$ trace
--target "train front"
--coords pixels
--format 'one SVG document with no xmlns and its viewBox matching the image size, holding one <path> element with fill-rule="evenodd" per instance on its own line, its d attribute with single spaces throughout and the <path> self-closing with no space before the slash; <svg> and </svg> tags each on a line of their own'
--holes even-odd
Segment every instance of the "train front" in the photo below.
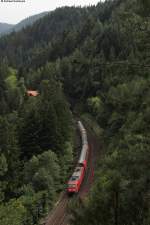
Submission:
<svg viewBox="0 0 150 225">
<path fill-rule="evenodd" d="M 71 194 L 76 193 L 78 192 L 78 181 L 75 177 L 71 177 L 69 181 L 68 180 L 67 189 L 68 194 L 69 194 L 73 193 Z"/>
<path fill-rule="evenodd" d="M 74 183 L 68 182 L 68 185 L 67 190 L 68 194 L 78 193 L 76 192 L 78 192 L 77 185 L 78 184 Z"/>
</svg>

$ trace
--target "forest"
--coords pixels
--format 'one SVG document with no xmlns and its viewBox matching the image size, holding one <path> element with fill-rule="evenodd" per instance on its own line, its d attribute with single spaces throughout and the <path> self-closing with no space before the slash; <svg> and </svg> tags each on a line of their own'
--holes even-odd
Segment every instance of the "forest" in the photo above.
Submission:
<svg viewBox="0 0 150 225">
<path fill-rule="evenodd" d="M 39 219 L 48 213 L 60 192 L 63 188 L 71 167 L 75 153 L 73 144 L 74 134 L 73 112 L 88 116 L 100 127 L 101 131 L 99 138 L 103 145 L 104 157 L 99 162 L 95 177 L 94 184 L 89 196 L 83 204 L 78 204 L 73 210 L 72 225 L 150 225 L 150 173 L 149 169 L 150 161 L 150 48 L 150 0 L 107 0 L 99 3 L 95 6 L 85 7 L 67 7 L 59 8 L 37 21 L 32 25 L 0 38 L 0 155 L 0 225 L 39 225 Z M 27 96 L 27 90 L 37 90 L 39 94 L 36 98 Z"/>
</svg>

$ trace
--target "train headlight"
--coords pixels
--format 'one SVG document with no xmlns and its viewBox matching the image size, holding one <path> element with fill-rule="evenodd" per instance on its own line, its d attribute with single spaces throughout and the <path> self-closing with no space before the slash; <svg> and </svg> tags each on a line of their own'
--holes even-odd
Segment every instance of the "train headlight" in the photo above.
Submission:
<svg viewBox="0 0 150 225">
<path fill-rule="evenodd" d="M 76 184 L 69 184 L 68 187 L 71 188 L 76 188 Z"/>
</svg>

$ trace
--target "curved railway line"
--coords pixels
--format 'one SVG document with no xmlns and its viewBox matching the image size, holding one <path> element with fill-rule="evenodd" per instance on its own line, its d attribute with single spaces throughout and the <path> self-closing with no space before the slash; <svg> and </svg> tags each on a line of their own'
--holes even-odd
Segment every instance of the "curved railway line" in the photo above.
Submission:
<svg viewBox="0 0 150 225">
<path fill-rule="evenodd" d="M 66 220 L 67 212 L 67 206 L 70 200 L 65 192 L 64 192 L 60 200 L 59 201 L 59 202 L 55 208 L 52 212 L 47 219 L 47 220 L 45 224 L 48 225 L 62 225 L 66 224 L 63 222 Z"/>
<path fill-rule="evenodd" d="M 96 166 L 97 162 L 97 160 L 100 156 L 101 152 L 100 149 L 101 149 L 99 141 L 97 137 L 88 129 L 87 128 L 88 137 L 89 149 L 89 153 L 88 166 L 86 174 L 80 190 L 78 194 L 78 196 L 80 199 L 84 199 L 84 197 L 88 194 L 94 179 L 94 170 Z M 47 218 L 44 224 L 45 225 L 69 225 L 69 220 L 68 207 L 69 203 L 72 199 L 67 194 L 67 192 L 63 192 L 59 200 L 54 208 L 50 213 Z"/>
</svg>

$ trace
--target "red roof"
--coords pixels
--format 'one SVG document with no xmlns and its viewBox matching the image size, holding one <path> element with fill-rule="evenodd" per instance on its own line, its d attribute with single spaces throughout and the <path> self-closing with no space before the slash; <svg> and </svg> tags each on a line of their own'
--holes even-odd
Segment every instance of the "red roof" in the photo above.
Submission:
<svg viewBox="0 0 150 225">
<path fill-rule="evenodd" d="M 35 97 L 39 95 L 38 91 L 31 90 L 27 90 L 27 94 L 28 96 L 32 96 Z"/>
</svg>

